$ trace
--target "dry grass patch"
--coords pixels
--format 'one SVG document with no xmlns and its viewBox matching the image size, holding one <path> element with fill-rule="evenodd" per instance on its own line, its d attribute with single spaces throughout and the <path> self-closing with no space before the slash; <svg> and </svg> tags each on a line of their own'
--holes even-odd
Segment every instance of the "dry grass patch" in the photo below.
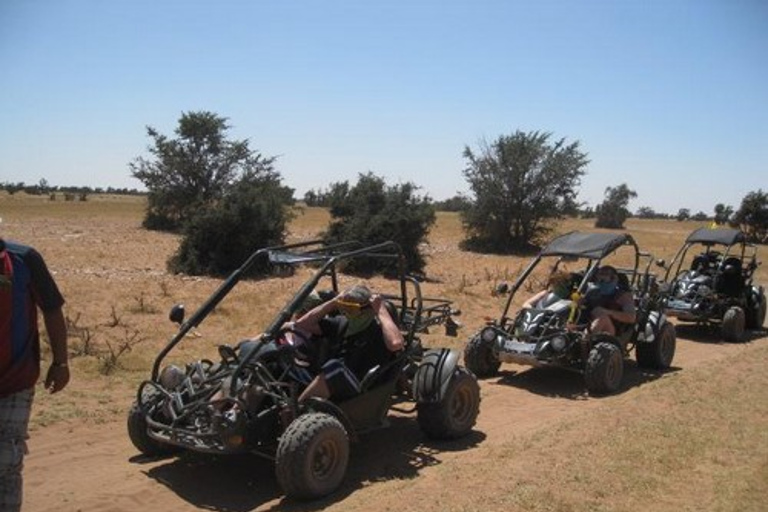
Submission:
<svg viewBox="0 0 768 512">
<path fill-rule="evenodd" d="M 571 418 L 530 435 L 517 436 L 513 441 L 492 449 L 487 458 L 494 461 L 495 470 L 508 475 L 508 485 L 485 490 L 476 510 L 508 508 L 512 510 L 569 512 L 654 510 L 659 511 L 697 510 L 764 511 L 764 500 L 768 493 L 767 465 L 768 451 L 768 346 L 752 345 L 727 360 L 692 369 L 604 400 L 598 410 Z"/>
</svg>

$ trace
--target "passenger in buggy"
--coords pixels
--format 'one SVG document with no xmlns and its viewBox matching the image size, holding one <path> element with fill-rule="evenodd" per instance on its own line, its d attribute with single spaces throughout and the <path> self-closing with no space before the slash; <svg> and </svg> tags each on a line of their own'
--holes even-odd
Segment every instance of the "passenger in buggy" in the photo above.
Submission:
<svg viewBox="0 0 768 512">
<path fill-rule="evenodd" d="M 562 271 L 558 271 L 551 274 L 547 283 L 547 287 L 529 298 L 523 303 L 522 307 L 526 309 L 536 308 L 543 309 L 556 302 L 563 299 L 569 299 L 573 288 L 572 275 L 568 272 Z"/>
<path fill-rule="evenodd" d="M 589 313 L 590 321 L 589 330 L 593 333 L 603 333 L 614 335 L 635 323 L 636 319 L 636 312 L 634 298 L 626 282 L 622 283 L 621 276 L 613 266 L 605 265 L 599 268 L 596 274 L 596 286 L 587 291 L 583 299 Z"/>
<path fill-rule="evenodd" d="M 319 372 L 306 387 L 299 397 L 300 402 L 314 396 L 323 398 L 344 399 L 353 396 L 360 392 L 360 383 L 370 368 L 385 364 L 393 359 L 396 353 L 404 349 L 404 339 L 402 333 L 387 309 L 382 296 L 374 295 L 365 285 L 356 285 L 332 299 L 317 306 L 295 321 L 292 328 L 310 335 L 306 343 L 311 344 L 329 331 L 329 325 L 342 326 L 341 347 L 331 347 L 329 358 L 320 362 Z"/>
</svg>

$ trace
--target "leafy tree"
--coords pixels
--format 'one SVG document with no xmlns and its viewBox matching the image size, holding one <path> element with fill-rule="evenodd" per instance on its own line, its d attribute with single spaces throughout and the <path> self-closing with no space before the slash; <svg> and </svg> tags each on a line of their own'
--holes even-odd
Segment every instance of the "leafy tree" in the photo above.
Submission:
<svg viewBox="0 0 768 512">
<path fill-rule="evenodd" d="M 605 199 L 596 209 L 597 216 L 595 226 L 599 228 L 618 229 L 623 229 L 625 220 L 630 217 L 630 213 L 627 207 L 629 203 L 630 199 L 637 197 L 636 192 L 628 188 L 627 184 L 622 184 L 616 187 L 607 187 L 605 191 Z"/>
<path fill-rule="evenodd" d="M 577 213 L 580 218 L 587 219 L 596 218 L 595 208 L 587 205 L 583 205 L 577 212 Z"/>
<path fill-rule="evenodd" d="M 764 243 L 768 240 L 768 192 L 764 192 L 760 189 L 749 193 L 742 200 L 739 210 L 733 215 L 733 222 L 740 227 L 753 242 Z"/>
<path fill-rule="evenodd" d="M 639 218 L 648 219 L 652 219 L 658 217 L 657 213 L 650 207 L 644 206 L 637 209 L 636 216 Z"/>
<path fill-rule="evenodd" d="M 464 249 L 506 253 L 529 250 L 551 230 L 548 223 L 576 210 L 576 189 L 588 163 L 587 154 L 580 152 L 579 141 L 568 144 L 562 139 L 550 142 L 551 133 L 517 131 L 511 135 L 501 136 L 492 143 L 483 143 L 476 154 L 466 146 L 463 155 L 469 163 L 463 172 L 475 198 L 461 216 L 468 238 L 461 244 Z"/>
<path fill-rule="evenodd" d="M 194 213 L 184 226 L 182 243 L 168 264 L 170 271 L 195 275 L 227 275 L 237 268 L 257 249 L 283 243 L 288 222 L 293 218 L 288 206 L 292 201 L 293 189 L 282 186 L 278 175 L 272 172 L 266 173 L 251 170 L 246 172 L 236 181 L 224 189 L 222 196 L 217 204 Z M 258 262 L 251 269 L 250 276 L 266 273 L 268 268 L 266 263 Z"/>
<path fill-rule="evenodd" d="M 724 225 L 728 223 L 730 218 L 733 214 L 733 208 L 730 206 L 726 206 L 722 203 L 718 203 L 714 209 L 715 216 L 714 217 L 714 222 L 718 225 Z"/>
<path fill-rule="evenodd" d="M 688 220 L 691 218 L 690 209 L 686 208 L 680 208 L 676 216 L 676 220 L 681 222 L 684 221 Z"/>
<path fill-rule="evenodd" d="M 419 249 L 420 245 L 426 242 L 429 229 L 435 222 L 435 213 L 429 197 L 416 195 L 418 187 L 411 183 L 387 186 L 384 179 L 370 173 L 360 174 L 357 183 L 351 187 L 347 181 L 332 184 L 328 193 L 330 206 L 331 222 L 325 238 L 329 243 L 356 240 L 366 245 L 371 245 L 388 241 L 395 241 L 400 245 L 404 253 L 407 270 L 412 273 L 422 273 L 426 263 Z M 354 261 L 346 270 L 353 272 L 368 273 L 377 272 L 390 273 L 396 270 L 396 263 L 377 259 Z"/>
<path fill-rule="evenodd" d="M 704 221 L 708 220 L 708 218 L 707 214 L 701 211 L 700 211 L 691 217 L 691 219 L 697 221 Z"/>
<path fill-rule="evenodd" d="M 154 144 L 147 148 L 153 158 L 139 157 L 129 164 L 133 176 L 141 181 L 148 190 L 148 206 L 143 226 L 152 229 L 178 231 L 186 220 L 195 214 L 212 206 L 224 196 L 228 186 L 247 173 L 269 175 L 272 171 L 273 157 L 268 158 L 250 149 L 247 140 L 237 141 L 227 140 L 226 133 L 229 128 L 227 119 L 206 111 L 183 113 L 175 130 L 176 138 L 170 138 L 147 126 L 147 132 Z"/>
<path fill-rule="evenodd" d="M 304 197 L 304 201 L 307 206 L 329 207 L 330 205 L 329 201 L 330 193 L 321 189 L 316 190 L 312 189 L 305 193 Z"/>
<path fill-rule="evenodd" d="M 435 203 L 435 209 L 438 211 L 455 212 L 459 212 L 467 209 L 471 206 L 472 202 L 468 197 L 459 194 L 448 199 L 441 201 Z"/>
</svg>

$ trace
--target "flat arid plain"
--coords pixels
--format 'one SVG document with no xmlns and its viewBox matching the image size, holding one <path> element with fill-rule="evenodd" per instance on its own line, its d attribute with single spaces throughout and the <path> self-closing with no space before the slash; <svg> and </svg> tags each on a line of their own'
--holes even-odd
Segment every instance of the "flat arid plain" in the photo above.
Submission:
<svg viewBox="0 0 768 512">
<path fill-rule="evenodd" d="M 64 392 L 51 396 L 38 386 L 25 471 L 25 512 L 70 512 L 334 510 L 343 511 L 538 511 L 573 512 L 602 511 L 765 511 L 768 503 L 768 337 L 765 331 L 753 332 L 743 344 L 722 344 L 717 333 L 678 326 L 677 353 L 669 372 L 655 373 L 638 370 L 632 357 L 625 365 L 625 384 L 619 393 L 602 398 L 586 394 L 581 376 L 555 369 L 536 369 L 506 364 L 498 377 L 481 381 L 481 413 L 472 435 L 459 441 L 437 443 L 426 439 L 411 416 L 392 414 L 389 428 L 366 435 L 353 447 L 349 470 L 342 488 L 330 497 L 306 504 L 283 498 L 269 461 L 253 456 L 214 457 L 197 455 L 148 460 L 140 456 L 127 437 L 125 419 L 139 382 L 147 378 L 154 357 L 176 330 L 167 317 L 170 306 L 180 302 L 194 311 L 222 280 L 168 274 L 165 263 L 179 245 L 177 236 L 142 230 L 143 198 L 95 195 L 84 202 L 51 201 L 47 198 L 0 194 L 0 235 L 33 245 L 44 255 L 68 301 L 64 310 L 69 321 L 72 382 Z M 504 298 L 492 293 L 497 283 L 513 279 L 530 259 L 462 252 L 457 245 L 463 236 L 457 214 L 440 213 L 424 250 L 428 258 L 426 296 L 450 298 L 462 312 L 459 336 L 453 339 L 436 330 L 423 338 L 424 345 L 462 349 L 470 335 L 501 310 Z M 309 276 L 306 270 L 290 276 L 243 282 L 173 354 L 180 362 L 212 355 L 217 346 L 257 334 Z M 630 219 L 625 227 L 643 249 L 668 260 L 698 223 Z M 324 209 L 304 208 L 290 226 L 289 241 L 310 240 L 324 230 L 330 217 Z M 594 230 L 592 220 L 569 220 L 556 227 L 558 234 L 573 229 Z M 756 281 L 768 286 L 768 264 L 757 270 Z M 384 290 L 393 283 L 374 277 L 371 285 Z M 768 260 L 768 247 L 761 246 L 759 256 Z"/>
</svg>

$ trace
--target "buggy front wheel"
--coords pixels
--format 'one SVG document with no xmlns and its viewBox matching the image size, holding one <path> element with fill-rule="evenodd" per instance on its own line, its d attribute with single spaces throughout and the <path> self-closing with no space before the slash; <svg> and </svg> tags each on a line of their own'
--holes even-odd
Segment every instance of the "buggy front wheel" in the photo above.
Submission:
<svg viewBox="0 0 768 512">
<path fill-rule="evenodd" d="M 721 329 L 723 339 L 728 342 L 740 342 L 744 339 L 745 325 L 745 314 L 743 309 L 738 306 L 731 306 L 725 313 L 722 320 Z"/>
<path fill-rule="evenodd" d="M 151 438 L 148 433 L 148 427 L 144 410 L 135 402 L 129 411 L 127 421 L 127 428 L 130 440 L 134 446 L 144 455 L 152 457 L 157 457 L 171 455 L 179 452 L 182 449 L 174 445 L 166 444 Z"/>
<path fill-rule="evenodd" d="M 757 301 L 752 304 L 748 304 L 748 308 L 745 314 L 745 322 L 746 328 L 756 330 L 762 329 L 766 314 L 766 297 L 764 293 L 760 293 L 757 297 Z"/>
<path fill-rule="evenodd" d="M 622 352 L 618 345 L 607 341 L 602 341 L 595 344 L 589 353 L 584 373 L 587 390 L 592 394 L 608 394 L 617 391 L 622 383 L 624 370 L 624 364 Z"/>
<path fill-rule="evenodd" d="M 464 363 L 468 369 L 474 373 L 478 378 L 492 377 L 497 373 L 501 364 L 494 351 L 493 342 L 485 341 L 479 334 L 470 339 L 464 351 Z"/>
<path fill-rule="evenodd" d="M 675 327 L 669 322 L 665 322 L 659 332 L 651 342 L 638 342 L 636 346 L 636 357 L 638 366 L 645 368 L 650 368 L 660 370 L 669 368 L 674 357 L 676 346 L 676 334 Z"/>
<path fill-rule="evenodd" d="M 298 499 L 315 499 L 331 493 L 339 487 L 346 473 L 350 451 L 348 434 L 340 421 L 331 414 L 312 412 L 297 417 L 288 427 L 280 439 L 276 455 L 276 473 L 277 479 L 287 496 Z"/>
</svg>

